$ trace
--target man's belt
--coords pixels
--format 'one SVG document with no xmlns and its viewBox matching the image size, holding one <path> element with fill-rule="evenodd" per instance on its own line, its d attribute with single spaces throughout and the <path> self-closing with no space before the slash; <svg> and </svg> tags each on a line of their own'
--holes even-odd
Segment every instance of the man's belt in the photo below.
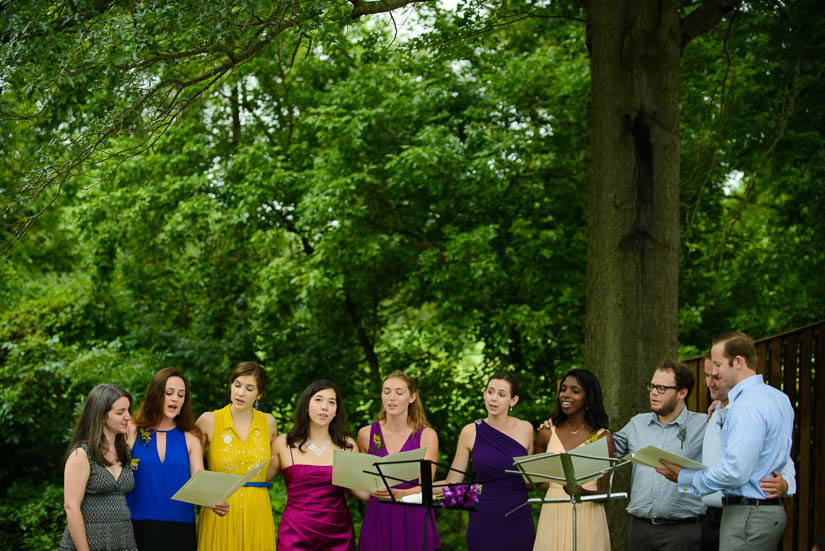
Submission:
<svg viewBox="0 0 825 551">
<path fill-rule="evenodd" d="M 702 518 L 701 516 L 682 518 L 651 518 L 639 517 L 634 515 L 635 518 L 643 522 L 655 525 L 669 525 L 688 524 L 701 522 Z"/>
<path fill-rule="evenodd" d="M 738 505 L 758 506 L 781 505 L 783 501 L 779 498 L 761 499 L 749 498 L 741 496 L 723 496 L 722 500 L 723 506 Z"/>
</svg>

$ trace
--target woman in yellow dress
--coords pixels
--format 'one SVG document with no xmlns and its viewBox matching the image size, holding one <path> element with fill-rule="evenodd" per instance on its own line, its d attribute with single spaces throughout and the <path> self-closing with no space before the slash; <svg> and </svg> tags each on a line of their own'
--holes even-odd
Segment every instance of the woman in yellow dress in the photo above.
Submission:
<svg viewBox="0 0 825 551">
<path fill-rule="evenodd" d="M 252 468 L 273 456 L 277 429 L 274 416 L 255 410 L 255 405 L 266 389 L 266 374 L 262 367 L 252 362 L 242 362 L 235 367 L 230 378 L 231 403 L 222 409 L 202 414 L 196 424 L 204 436 L 206 443 L 207 466 L 210 470 L 245 476 Z M 275 474 L 271 467 L 257 475 L 229 499 L 229 513 L 222 515 L 201 507 L 198 530 L 198 551 L 274 551 L 276 547 L 274 524 L 268 488 L 272 485 L 268 482 Z"/>
<path fill-rule="evenodd" d="M 552 420 L 543 424 L 536 441 L 536 453 L 550 452 L 557 453 L 568 451 L 601 438 L 607 438 L 608 453 L 612 457 L 615 451 L 612 438 L 607 428 L 609 418 L 604 408 L 600 383 L 594 374 L 584 369 L 574 369 L 565 374 L 559 389 L 555 414 Z M 572 505 L 568 503 L 543 504 L 540 514 L 533 551 L 565 551 L 572 548 Z M 576 536 L 578 549 L 592 551 L 610 551 L 610 542 L 608 526 L 603 504 L 590 501 L 576 504 Z M 596 480 L 581 485 L 581 495 L 607 492 L 608 474 Z M 561 485 L 551 483 L 546 497 L 568 497 Z"/>
</svg>

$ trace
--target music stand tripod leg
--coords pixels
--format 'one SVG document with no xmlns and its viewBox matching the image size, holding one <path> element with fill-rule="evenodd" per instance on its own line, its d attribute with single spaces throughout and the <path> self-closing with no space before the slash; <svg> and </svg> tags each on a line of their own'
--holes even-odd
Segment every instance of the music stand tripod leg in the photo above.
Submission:
<svg viewBox="0 0 825 551">
<path fill-rule="evenodd" d="M 576 479 L 575 470 L 571 456 L 564 452 L 560 457 L 567 483 L 567 487 L 570 497 L 572 505 L 572 551 L 577 551 L 577 503 L 580 499 L 580 488 Z"/>
<path fill-rule="evenodd" d="M 422 501 L 425 519 L 424 526 L 423 551 L 428 551 L 429 521 L 429 515 L 432 505 L 432 469 L 428 460 L 422 459 L 420 465 L 421 479 Z"/>
</svg>

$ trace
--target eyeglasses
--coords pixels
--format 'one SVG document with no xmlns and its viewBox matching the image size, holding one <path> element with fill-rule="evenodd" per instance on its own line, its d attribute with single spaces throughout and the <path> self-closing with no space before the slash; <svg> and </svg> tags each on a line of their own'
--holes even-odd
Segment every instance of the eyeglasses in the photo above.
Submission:
<svg viewBox="0 0 825 551">
<path fill-rule="evenodd" d="M 668 389 L 672 389 L 679 390 L 680 386 L 660 385 L 649 383 L 645 385 L 649 392 L 653 392 L 654 388 L 657 394 L 664 394 Z"/>
</svg>

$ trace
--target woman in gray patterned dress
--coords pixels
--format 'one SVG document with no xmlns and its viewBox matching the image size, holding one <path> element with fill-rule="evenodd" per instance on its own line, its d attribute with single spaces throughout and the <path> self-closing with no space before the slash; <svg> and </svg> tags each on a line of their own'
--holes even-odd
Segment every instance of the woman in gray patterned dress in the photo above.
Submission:
<svg viewBox="0 0 825 551">
<path fill-rule="evenodd" d="M 64 470 L 64 507 L 67 517 L 67 525 L 59 547 L 60 551 L 137 551 L 130 515 L 125 496 L 135 486 L 128 446 L 125 441 L 132 398 L 128 392 L 112 384 L 101 384 L 91 390 L 85 402 L 67 454 Z"/>
</svg>

